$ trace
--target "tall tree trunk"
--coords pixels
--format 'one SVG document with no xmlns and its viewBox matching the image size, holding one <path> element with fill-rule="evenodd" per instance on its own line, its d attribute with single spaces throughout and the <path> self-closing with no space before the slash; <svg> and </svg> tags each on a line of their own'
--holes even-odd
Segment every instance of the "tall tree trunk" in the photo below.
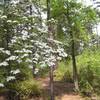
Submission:
<svg viewBox="0 0 100 100">
<path fill-rule="evenodd" d="M 72 42 L 71 40 L 71 54 L 72 58 L 73 72 L 73 77 L 75 89 L 77 91 L 79 91 L 78 76 L 76 63 L 75 52 L 75 46 L 74 35 L 71 30 L 72 29 L 71 26 L 71 20 L 69 11 L 70 9 L 69 10 L 68 0 L 67 3 L 67 13 L 68 25 L 70 29 L 69 31 Z"/>
<path fill-rule="evenodd" d="M 50 100 L 54 100 L 54 88 L 53 75 L 53 66 L 50 66 L 50 74 L 49 72 L 50 76 L 49 74 L 50 78 Z M 50 11 L 50 0 L 47 0 L 47 21 L 50 20 L 51 16 Z M 48 32 L 49 38 L 53 38 L 52 33 L 51 25 L 52 24 L 48 23 Z"/>
<path fill-rule="evenodd" d="M 73 38 L 72 43 L 72 49 L 71 47 L 72 51 L 72 58 L 73 70 L 73 77 L 75 88 L 76 91 L 80 91 L 79 90 L 78 77 L 77 67 L 76 64 L 75 51 L 75 43 Z"/>
</svg>

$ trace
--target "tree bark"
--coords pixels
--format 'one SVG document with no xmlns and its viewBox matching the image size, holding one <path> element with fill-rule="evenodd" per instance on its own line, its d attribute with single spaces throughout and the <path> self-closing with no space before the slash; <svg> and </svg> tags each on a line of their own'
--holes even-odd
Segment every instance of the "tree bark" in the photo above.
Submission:
<svg viewBox="0 0 100 100">
<path fill-rule="evenodd" d="M 50 67 L 50 100 L 54 100 L 54 86 L 53 73 L 53 67 Z"/>
<path fill-rule="evenodd" d="M 73 77 L 75 88 L 76 91 L 80 91 L 79 90 L 78 77 L 77 67 L 76 64 L 75 51 L 75 43 L 73 38 L 72 43 L 72 58 L 73 70 Z"/>
<path fill-rule="evenodd" d="M 77 91 L 79 91 L 78 76 L 77 68 L 76 64 L 75 51 L 75 46 L 74 33 L 72 33 L 71 29 L 72 29 L 71 25 L 70 12 L 69 14 L 70 8 L 69 10 L 68 0 L 67 2 L 67 13 L 68 25 L 70 29 L 69 31 L 72 42 L 71 40 L 71 53 L 72 59 L 73 73 L 73 77 L 75 89 Z"/>
<path fill-rule="evenodd" d="M 50 74 L 49 72 L 50 76 L 49 74 L 50 78 L 50 100 L 54 100 L 54 88 L 53 75 L 53 66 L 50 66 Z M 51 8 L 50 5 L 51 3 L 50 2 L 52 1 L 48 0 L 47 1 L 47 21 L 50 20 L 51 16 L 50 9 Z M 52 34 L 52 30 L 51 25 L 52 24 L 48 23 L 48 32 L 49 38 L 53 38 Z"/>
</svg>

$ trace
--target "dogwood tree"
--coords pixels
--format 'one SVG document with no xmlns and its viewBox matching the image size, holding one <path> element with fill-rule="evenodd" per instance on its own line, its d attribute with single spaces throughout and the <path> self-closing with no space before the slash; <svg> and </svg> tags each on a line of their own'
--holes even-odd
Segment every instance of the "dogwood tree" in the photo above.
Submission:
<svg viewBox="0 0 100 100">
<path fill-rule="evenodd" d="M 37 4 L 36 6 L 34 2 L 26 2 L 23 0 L 16 2 L 11 1 L 7 6 L 6 4 L 6 10 L 4 7 L 4 11 L 0 16 L 0 39 L 1 37 L 0 46 L 0 69 L 1 71 L 4 70 L 4 73 L 1 73 L 0 76 L 2 76 L 4 80 L 0 80 L 1 87 L 5 87 L 3 83 L 8 83 L 13 81 L 18 80 L 18 78 L 17 76 L 22 73 L 21 67 L 24 62 L 24 67 L 34 68 L 36 64 L 40 64 L 40 67 L 48 66 L 49 67 L 54 67 L 57 61 L 62 59 L 63 57 L 67 57 L 67 54 L 64 52 L 63 45 L 62 43 L 56 40 L 49 38 L 47 34 L 48 31 L 46 23 L 46 19 L 42 19 L 42 17 L 41 17 L 44 12 L 42 12 L 42 8 L 40 7 L 37 8 Z M 52 20 L 49 20 L 49 22 L 52 22 Z M 39 70 L 35 70 L 35 74 L 37 71 Z M 5 77 L 4 75 L 5 73 Z"/>
</svg>

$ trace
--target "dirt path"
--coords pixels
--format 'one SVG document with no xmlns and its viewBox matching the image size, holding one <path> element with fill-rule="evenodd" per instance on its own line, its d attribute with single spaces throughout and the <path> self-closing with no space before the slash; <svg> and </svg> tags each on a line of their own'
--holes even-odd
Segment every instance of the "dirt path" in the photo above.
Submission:
<svg viewBox="0 0 100 100">
<path fill-rule="evenodd" d="M 54 81 L 54 92 L 56 99 L 57 100 L 83 100 L 82 97 L 75 93 L 73 89 L 74 89 L 74 87 L 72 83 L 68 83 L 64 82 Z M 44 78 L 46 79 L 38 79 L 41 83 L 42 86 L 44 90 L 43 96 L 42 94 L 43 99 L 39 99 L 42 100 L 49 100 L 45 97 L 49 97 L 50 90 L 49 87 L 49 78 Z"/>
</svg>

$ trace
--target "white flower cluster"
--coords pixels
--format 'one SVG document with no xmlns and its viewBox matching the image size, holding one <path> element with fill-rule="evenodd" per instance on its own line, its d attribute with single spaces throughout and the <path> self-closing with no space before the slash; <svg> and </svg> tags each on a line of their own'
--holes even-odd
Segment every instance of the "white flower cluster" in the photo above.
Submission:
<svg viewBox="0 0 100 100">
<path fill-rule="evenodd" d="M 11 39 L 11 43 L 8 45 L 11 45 L 17 42 L 17 36 L 15 36 Z"/>
<path fill-rule="evenodd" d="M 51 55 L 48 59 L 47 57 L 45 61 L 49 67 L 54 67 L 56 62 L 56 57 L 52 55 L 52 57 Z"/>
<path fill-rule="evenodd" d="M 5 60 L 7 61 L 13 61 L 17 59 L 19 57 L 17 56 L 12 56 L 14 55 L 10 56 L 10 57 Z"/>
<path fill-rule="evenodd" d="M 7 82 L 12 81 L 10 80 L 15 80 L 16 79 L 15 76 L 8 76 L 7 78 Z"/>
<path fill-rule="evenodd" d="M 57 44 L 61 44 L 62 43 L 55 40 L 49 40 L 50 42 L 53 41 L 53 46 L 55 43 L 56 47 L 57 48 L 50 47 L 49 44 L 43 42 L 37 41 L 35 43 L 36 47 L 38 48 L 35 54 L 34 55 L 33 62 L 35 63 L 39 62 L 41 67 L 49 66 L 50 67 L 55 66 L 55 62 L 56 64 L 57 60 L 61 60 L 62 58 L 67 57 L 67 54 L 65 53 L 63 48 L 59 48 L 61 47 Z"/>
<path fill-rule="evenodd" d="M 21 1 L 19 0 L 11 0 L 11 2 L 10 3 L 15 5 L 19 3 Z"/>
<path fill-rule="evenodd" d="M 0 83 L 0 87 L 4 88 L 2 87 L 4 87 L 4 84 L 2 83 Z"/>
<path fill-rule="evenodd" d="M 36 74 L 40 71 L 39 70 L 38 68 L 35 68 L 34 74 Z"/>
<path fill-rule="evenodd" d="M 12 20 L 7 20 L 7 23 L 12 23 Z"/>
<path fill-rule="evenodd" d="M 7 17 L 8 16 L 5 15 L 1 16 L 1 19 L 7 19 Z"/>
<path fill-rule="evenodd" d="M 57 52 L 59 55 L 59 57 L 64 57 L 62 58 L 67 57 L 67 54 L 65 53 L 63 48 L 59 48 L 58 47 Z"/>
<path fill-rule="evenodd" d="M 4 48 L 0 48 L 0 53 L 3 53 L 9 55 L 11 54 L 9 50 L 5 50 Z"/>
<path fill-rule="evenodd" d="M 13 52 L 18 53 L 32 53 L 32 51 L 24 48 L 21 50 L 16 50 Z"/>
<path fill-rule="evenodd" d="M 4 61 L 0 63 L 0 66 L 8 66 L 9 65 L 8 62 Z"/>
<path fill-rule="evenodd" d="M 23 30 L 22 33 L 22 38 L 21 36 L 22 40 L 26 40 L 31 36 L 29 36 L 27 31 Z"/>
<path fill-rule="evenodd" d="M 6 60 L 2 62 L 1 61 L 0 66 L 8 66 L 8 64 L 9 66 L 8 61 L 12 61 L 17 60 L 18 56 L 13 56 L 13 55 L 9 57 L 5 59 Z"/>
<path fill-rule="evenodd" d="M 14 75 L 18 74 L 19 72 L 20 74 L 20 70 L 18 69 L 14 70 L 11 70 L 11 73 Z"/>
<path fill-rule="evenodd" d="M 14 39 L 12 39 L 11 42 L 14 43 L 17 41 Z"/>
<path fill-rule="evenodd" d="M 28 57 L 30 55 L 28 54 L 24 54 L 20 57 L 23 58 Z"/>
</svg>

